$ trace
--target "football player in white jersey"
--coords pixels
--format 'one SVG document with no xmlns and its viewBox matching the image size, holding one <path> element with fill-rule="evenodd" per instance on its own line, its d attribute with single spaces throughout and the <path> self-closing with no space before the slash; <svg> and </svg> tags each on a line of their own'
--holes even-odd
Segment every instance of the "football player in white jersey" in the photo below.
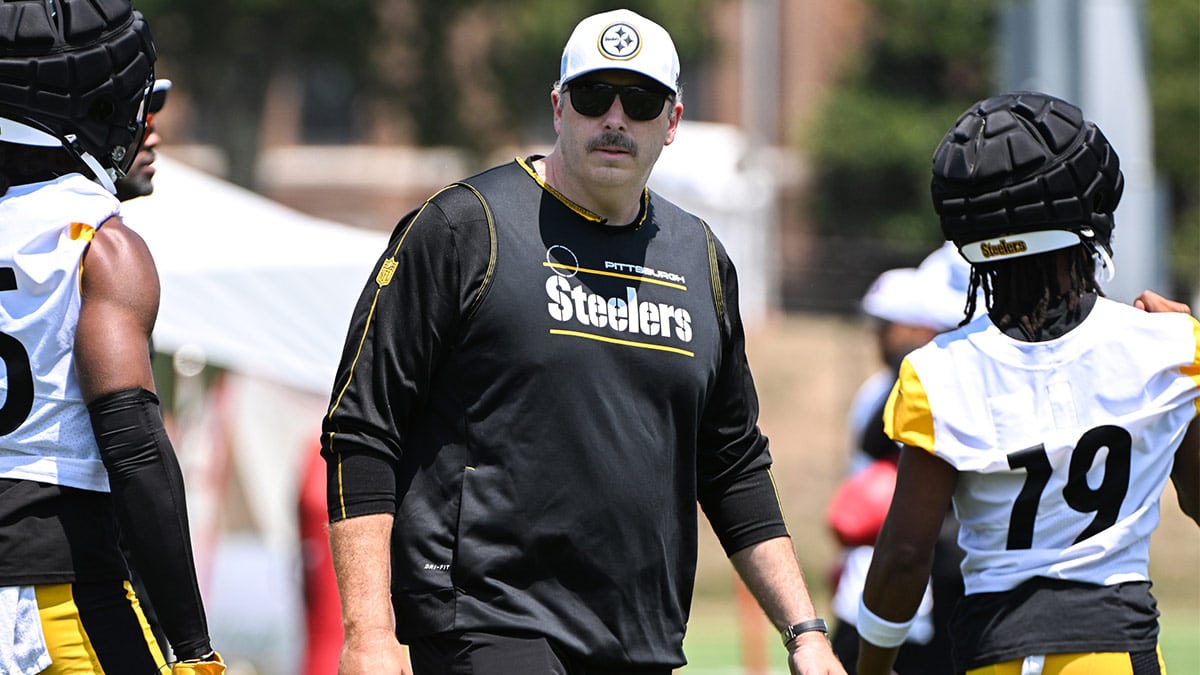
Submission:
<svg viewBox="0 0 1200 675">
<path fill-rule="evenodd" d="M 1182 510 L 1195 520 L 1200 512 L 1200 422 L 1200 323 L 1180 305 L 1147 293 L 1132 307 L 1104 298 L 1100 286 L 1111 271 L 1112 218 L 1124 186 L 1117 155 L 1098 127 L 1070 103 L 1045 94 L 1015 91 L 975 103 L 951 127 L 933 155 L 932 196 L 944 233 L 972 265 L 968 312 L 981 289 L 986 313 L 907 356 L 883 416 L 887 435 L 904 444 L 893 502 L 876 548 L 857 618 L 861 642 L 858 675 L 887 675 L 924 591 L 933 543 L 950 500 L 961 523 L 965 593 L 951 622 L 956 669 L 969 675 L 1158 675 L 1166 671 L 1157 643 L 1158 615 L 1148 576 L 1149 536 L 1159 522 L 1159 500 L 1168 478 L 1173 478 Z"/>
<path fill-rule="evenodd" d="M 211 645 L 192 556 L 181 471 L 163 426 L 151 370 L 149 340 L 158 309 L 160 284 L 145 242 L 122 223 L 115 184 L 128 169 L 145 132 L 147 100 L 153 85 L 154 45 L 143 17 L 125 0 L 44 0 L 40 2 L 0 2 L 0 94 L 0 359 L 3 363 L 0 414 L 0 672 L 10 675 L 74 673 L 149 675 L 172 671 L 177 675 L 218 675 L 226 670 Z M 178 662 L 171 667 L 146 624 L 118 543 L 118 532 L 126 538 L 134 559 L 158 605 L 160 619 Z"/>
</svg>

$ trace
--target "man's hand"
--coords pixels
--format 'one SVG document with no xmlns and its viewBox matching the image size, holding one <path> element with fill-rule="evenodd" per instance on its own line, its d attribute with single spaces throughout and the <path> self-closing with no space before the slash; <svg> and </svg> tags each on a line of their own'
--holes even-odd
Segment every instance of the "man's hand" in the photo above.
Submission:
<svg viewBox="0 0 1200 675">
<path fill-rule="evenodd" d="M 389 630 L 377 630 L 355 636 L 347 636 L 339 661 L 338 675 L 412 675 L 407 651 L 397 640 L 394 633 Z"/>
<path fill-rule="evenodd" d="M 788 645 L 789 652 L 788 663 L 791 675 L 845 675 L 845 671 L 832 651 L 830 644 L 824 633 L 814 631 L 802 634 Z"/>
<path fill-rule="evenodd" d="M 756 543 L 732 554 L 729 558 L 748 589 L 778 629 L 802 619 L 814 617 L 815 612 L 790 537 L 781 536 Z M 810 631 L 801 634 L 787 645 L 789 652 L 789 665 L 792 675 L 846 675 L 824 632 Z"/>
<path fill-rule="evenodd" d="M 1187 304 L 1167 299 L 1155 292 L 1146 289 L 1134 302 L 1134 306 L 1139 309 L 1149 312 L 1172 312 L 1190 314 L 1190 308 Z"/>
</svg>

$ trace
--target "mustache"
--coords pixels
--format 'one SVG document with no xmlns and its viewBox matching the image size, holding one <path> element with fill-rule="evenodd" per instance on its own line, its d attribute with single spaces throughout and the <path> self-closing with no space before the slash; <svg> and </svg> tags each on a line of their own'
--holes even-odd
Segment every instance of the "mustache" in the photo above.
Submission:
<svg viewBox="0 0 1200 675">
<path fill-rule="evenodd" d="M 589 152 L 597 149 L 601 147 L 613 147 L 628 151 L 633 157 L 638 157 L 638 147 L 635 141 L 626 135 L 613 131 L 607 131 L 591 139 L 586 146 Z"/>
</svg>

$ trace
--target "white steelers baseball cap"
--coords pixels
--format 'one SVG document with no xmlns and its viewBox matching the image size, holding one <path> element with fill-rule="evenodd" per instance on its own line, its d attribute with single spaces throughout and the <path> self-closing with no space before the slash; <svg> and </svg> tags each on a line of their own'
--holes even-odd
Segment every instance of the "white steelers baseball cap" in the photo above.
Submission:
<svg viewBox="0 0 1200 675">
<path fill-rule="evenodd" d="M 608 69 L 621 69 L 640 73 L 662 84 L 672 92 L 677 94 L 680 68 L 679 59 L 671 37 L 660 25 L 627 9 L 619 9 L 590 16 L 582 20 L 576 27 L 566 45 L 562 57 L 559 82 L 564 84 L 586 73 Z"/>
</svg>

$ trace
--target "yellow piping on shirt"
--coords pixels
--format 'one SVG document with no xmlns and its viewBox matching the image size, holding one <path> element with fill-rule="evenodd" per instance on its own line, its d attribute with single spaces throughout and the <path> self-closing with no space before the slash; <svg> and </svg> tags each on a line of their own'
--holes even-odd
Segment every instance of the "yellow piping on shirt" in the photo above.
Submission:
<svg viewBox="0 0 1200 675">
<path fill-rule="evenodd" d="M 391 255 L 382 262 L 375 278 L 378 287 L 369 309 L 367 318 L 345 381 L 327 415 L 327 420 L 331 420 L 353 379 L 366 338 L 372 327 L 375 312 L 381 292 L 391 282 L 396 266 L 396 257 L 412 227 L 433 198 L 449 187 L 448 185 L 425 202 L 402 234 L 392 251 Z M 342 478 L 342 454 L 334 449 L 333 442 L 336 432 L 329 432 L 329 451 L 337 455 L 338 491 L 339 506 L 343 520 L 346 516 Z"/>
<path fill-rule="evenodd" d="M 589 220 L 599 223 L 605 223 L 606 219 L 573 201 L 551 186 L 538 174 L 536 170 L 522 158 L 516 157 L 516 162 L 545 190 L 549 192 L 570 209 L 579 215 Z M 648 215 L 649 188 L 643 188 L 641 214 L 635 226 L 641 227 Z"/>
<path fill-rule="evenodd" d="M 398 265 L 397 256 L 412 227 L 432 201 L 443 192 L 455 187 L 462 187 L 471 191 L 480 200 L 486 215 L 490 238 L 489 263 L 482 283 L 465 315 L 469 317 L 478 308 L 494 274 L 497 248 L 494 218 L 488 205 L 480 192 L 474 187 L 468 184 L 459 182 L 448 185 L 439 190 L 424 203 L 410 221 L 409 227 L 405 229 L 390 256 L 382 261 L 375 278 L 378 287 L 374 297 L 345 383 L 338 393 L 334 403 L 330 409 L 326 419 L 331 420 L 353 379 L 366 338 L 373 324 L 374 315 L 382 289 L 391 283 Z M 338 495 L 342 518 L 346 517 L 342 476 L 342 454 L 333 448 L 333 442 L 336 432 L 329 432 L 329 450 L 337 455 Z"/>
</svg>

